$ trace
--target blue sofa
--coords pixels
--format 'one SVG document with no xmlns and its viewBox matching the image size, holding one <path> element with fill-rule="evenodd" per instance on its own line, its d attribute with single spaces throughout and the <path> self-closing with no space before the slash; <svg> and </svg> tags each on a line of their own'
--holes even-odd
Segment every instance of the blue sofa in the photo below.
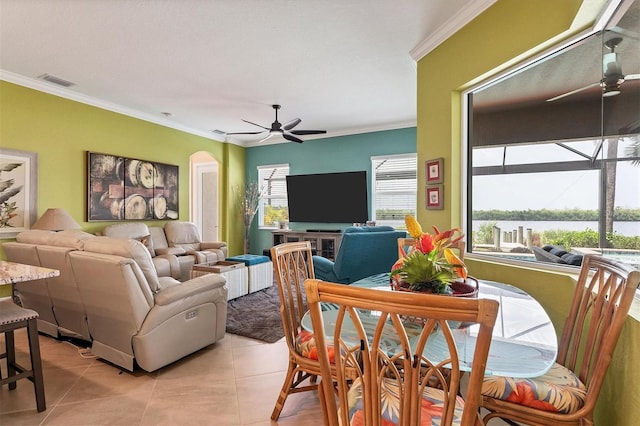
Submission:
<svg viewBox="0 0 640 426">
<path fill-rule="evenodd" d="M 369 276 L 385 272 L 389 272 L 398 257 L 397 238 L 407 238 L 407 233 L 403 231 L 397 231 L 391 226 L 374 226 L 372 227 L 348 227 L 343 233 L 339 249 L 334 262 L 321 256 L 313 256 L 313 265 L 316 278 L 326 281 L 348 284 Z"/>
</svg>

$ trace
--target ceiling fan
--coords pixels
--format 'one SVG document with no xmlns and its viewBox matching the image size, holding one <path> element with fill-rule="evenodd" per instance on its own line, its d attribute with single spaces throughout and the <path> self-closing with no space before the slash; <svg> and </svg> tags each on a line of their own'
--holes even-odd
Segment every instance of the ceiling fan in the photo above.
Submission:
<svg viewBox="0 0 640 426">
<path fill-rule="evenodd" d="M 275 121 L 272 123 L 270 128 L 243 119 L 244 122 L 260 127 L 265 130 L 253 132 L 245 132 L 225 133 L 228 135 L 254 135 L 263 133 L 268 131 L 269 132 L 267 136 L 258 142 L 262 142 L 276 135 L 280 135 L 284 138 L 290 141 L 300 143 L 305 142 L 294 135 L 302 135 L 325 134 L 327 130 L 291 130 L 301 122 L 301 119 L 296 118 L 282 125 L 278 120 L 278 111 L 282 106 L 274 104 L 272 107 L 275 111 Z"/>
<path fill-rule="evenodd" d="M 573 90 L 547 100 L 547 102 L 552 102 L 578 93 L 591 88 L 599 86 L 602 88 L 602 97 L 608 97 L 620 94 L 622 84 L 626 81 L 631 80 L 640 79 L 640 74 L 630 74 L 625 76 L 622 72 L 622 67 L 615 49 L 623 40 L 621 37 L 615 37 L 608 40 L 603 44 L 611 51 L 603 55 L 603 78 L 598 82 Z"/>
</svg>

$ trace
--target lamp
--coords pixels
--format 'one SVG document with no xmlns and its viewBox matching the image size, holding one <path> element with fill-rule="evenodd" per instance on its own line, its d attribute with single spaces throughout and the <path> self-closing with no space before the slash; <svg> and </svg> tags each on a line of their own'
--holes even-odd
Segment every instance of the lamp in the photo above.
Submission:
<svg viewBox="0 0 640 426">
<path fill-rule="evenodd" d="M 33 224 L 32 229 L 59 231 L 67 229 L 78 229 L 82 227 L 62 208 L 50 208 L 45 211 L 45 213 Z"/>
</svg>

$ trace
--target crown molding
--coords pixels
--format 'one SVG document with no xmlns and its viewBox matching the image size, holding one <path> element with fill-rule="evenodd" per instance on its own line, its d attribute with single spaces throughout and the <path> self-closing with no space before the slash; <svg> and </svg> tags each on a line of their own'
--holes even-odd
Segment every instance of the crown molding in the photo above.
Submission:
<svg viewBox="0 0 640 426">
<path fill-rule="evenodd" d="M 156 116 L 136 110 L 78 93 L 66 88 L 56 86 L 50 83 L 36 79 L 26 77 L 4 70 L 0 69 L 0 79 L 12 83 L 60 97 L 131 117 L 195 135 L 221 142 L 228 142 L 223 139 L 216 138 L 214 134 L 178 124 L 168 119 Z M 229 143 L 235 143 L 230 140 Z"/>
<path fill-rule="evenodd" d="M 271 140 L 267 143 L 261 143 L 249 141 L 241 141 L 222 134 L 218 136 L 214 134 L 178 124 L 168 119 L 129 108 L 75 92 L 69 89 L 57 86 L 41 80 L 26 77 L 4 70 L 0 69 L 0 79 L 12 83 L 46 93 L 131 117 L 195 135 L 220 142 L 233 144 L 244 147 L 260 146 L 288 142 L 282 138 Z M 377 126 L 339 130 L 322 136 L 305 137 L 305 140 L 322 139 L 332 137 L 336 137 L 413 127 L 417 125 L 415 120 L 405 122 L 393 123 Z"/>
<path fill-rule="evenodd" d="M 459 12 L 448 20 L 434 31 L 431 35 L 417 45 L 409 52 L 411 57 L 417 62 L 471 21 L 495 3 L 498 0 L 473 0 Z"/>
</svg>

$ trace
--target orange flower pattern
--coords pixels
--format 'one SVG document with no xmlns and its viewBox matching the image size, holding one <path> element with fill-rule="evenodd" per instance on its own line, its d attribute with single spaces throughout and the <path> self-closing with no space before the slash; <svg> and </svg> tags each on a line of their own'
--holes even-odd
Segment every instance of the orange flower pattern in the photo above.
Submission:
<svg viewBox="0 0 640 426">
<path fill-rule="evenodd" d="M 297 352 L 303 356 L 310 359 L 318 360 L 318 354 L 316 345 L 313 333 L 306 330 L 302 330 L 296 337 L 295 342 L 295 347 Z M 330 362 L 334 364 L 335 358 L 334 350 L 333 346 L 327 346 L 327 350 Z"/>
<path fill-rule="evenodd" d="M 485 377 L 482 388 L 482 394 L 490 397 L 515 403 L 546 411 L 565 413 L 572 413 L 578 411 L 584 404 L 586 396 L 586 388 L 574 373 L 565 367 L 556 363 L 545 375 L 533 378 L 519 378 L 492 376 Z"/>
<path fill-rule="evenodd" d="M 399 398 L 400 390 L 394 380 L 383 379 L 382 383 L 381 396 L 382 400 L 381 426 L 397 426 L 399 423 L 399 417 L 401 408 Z M 420 414 L 420 425 L 427 425 L 440 424 L 443 411 L 443 394 L 441 390 L 427 387 L 422 396 Z M 365 426 L 364 413 L 362 409 L 361 390 L 362 383 L 360 379 L 357 379 L 350 388 L 348 397 L 349 403 L 349 408 L 350 426 Z M 456 401 L 456 406 L 454 410 L 454 422 L 461 419 L 464 406 L 464 400 L 459 396 Z"/>
</svg>

